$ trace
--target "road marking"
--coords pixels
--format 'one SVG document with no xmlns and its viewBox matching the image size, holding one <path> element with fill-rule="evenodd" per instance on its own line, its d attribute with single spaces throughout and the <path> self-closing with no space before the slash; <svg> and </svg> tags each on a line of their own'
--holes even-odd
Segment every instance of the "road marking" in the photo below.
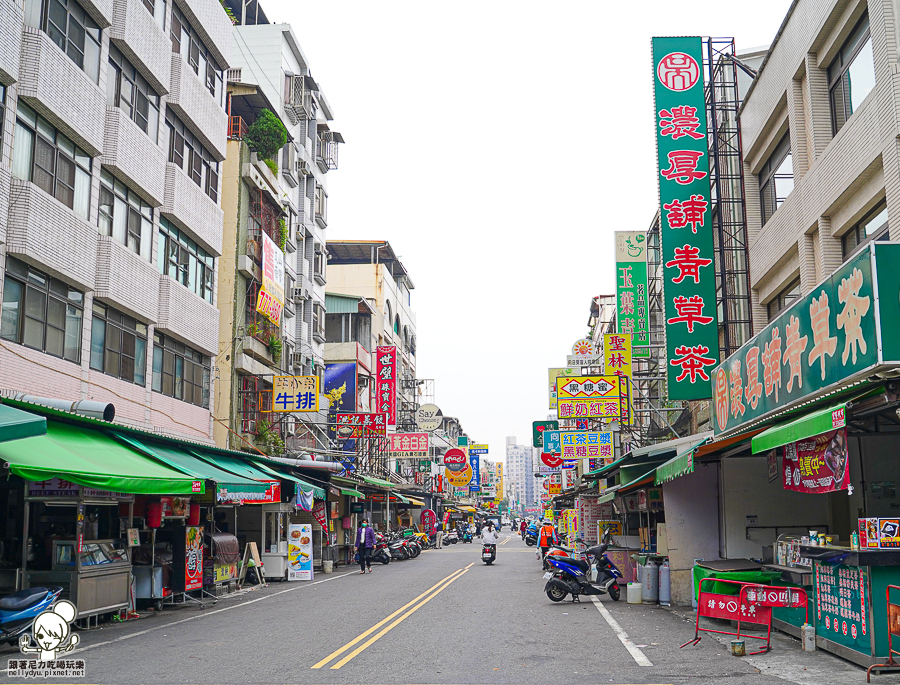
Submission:
<svg viewBox="0 0 900 685">
<path fill-rule="evenodd" d="M 289 592 L 310 587 L 316 585 L 359 573 L 355 572 L 340 574 L 318 581 L 285 589 L 268 595 L 211 611 L 204 611 L 204 613 L 149 628 L 103 642 L 90 645 L 74 650 L 73 653 L 81 653 L 150 633 L 162 629 L 166 629 L 176 625 L 203 618 L 261 601 Z M 8 669 L 2 668 L 0 673 L 6 673 Z"/>
<path fill-rule="evenodd" d="M 379 632 L 334 665 L 329 668 L 332 670 L 339 669 L 378 640 L 384 635 L 395 627 L 427 603 L 454 582 L 467 573 L 474 564 L 474 562 L 465 567 L 461 573 L 455 574 L 455 577 L 445 583 L 438 589 L 395 621 Z"/>
<path fill-rule="evenodd" d="M 644 666 L 649 667 L 653 665 L 640 649 L 632 642 L 627 634 L 595 595 L 590 597 L 598 610 L 615 633 L 619 640 L 628 651 L 639 666 Z"/>
<path fill-rule="evenodd" d="M 356 644 L 403 611 L 453 577 L 463 572 L 463 569 L 459 569 L 446 577 L 393 613 L 363 633 L 353 640 L 310 667 L 317 670 Z"/>
</svg>

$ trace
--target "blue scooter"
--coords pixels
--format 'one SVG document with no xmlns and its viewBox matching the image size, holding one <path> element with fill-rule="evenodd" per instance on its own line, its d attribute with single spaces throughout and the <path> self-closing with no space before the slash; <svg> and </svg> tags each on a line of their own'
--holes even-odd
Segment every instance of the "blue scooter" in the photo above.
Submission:
<svg viewBox="0 0 900 685">
<path fill-rule="evenodd" d="M 16 645 L 20 635 L 29 633 L 35 618 L 44 611 L 50 609 L 61 593 L 63 587 L 36 587 L 23 590 L 0 599 L 0 643 L 7 642 L 11 645 Z"/>
<path fill-rule="evenodd" d="M 604 538 L 603 544 L 587 549 L 585 554 L 594 558 L 593 564 L 571 557 L 548 556 L 547 560 L 553 569 L 544 574 L 543 578 L 547 580 L 545 592 L 550 601 L 561 602 L 571 593 L 573 602 L 579 601 L 579 595 L 593 595 L 608 594 L 615 602 L 620 599 L 621 591 L 617 581 L 624 576 L 605 554 L 609 546 L 610 539 L 608 533 Z"/>
</svg>

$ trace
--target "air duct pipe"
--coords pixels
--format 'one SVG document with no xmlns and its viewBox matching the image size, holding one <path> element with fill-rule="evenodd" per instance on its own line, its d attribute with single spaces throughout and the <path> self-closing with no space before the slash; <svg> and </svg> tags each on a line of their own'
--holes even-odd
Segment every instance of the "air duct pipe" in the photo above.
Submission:
<svg viewBox="0 0 900 685">
<path fill-rule="evenodd" d="M 110 422 L 115 419 L 115 406 L 111 403 L 89 400 L 70 401 L 66 400 L 32 396 L 23 393 L 19 393 L 13 396 L 13 400 L 41 405 L 66 412 Z"/>
<path fill-rule="evenodd" d="M 341 463 L 332 461 L 320 461 L 308 460 L 280 457 L 268 457 L 269 459 L 299 468 L 320 470 L 327 471 L 334 473 L 339 473 L 343 471 L 344 467 Z"/>
</svg>

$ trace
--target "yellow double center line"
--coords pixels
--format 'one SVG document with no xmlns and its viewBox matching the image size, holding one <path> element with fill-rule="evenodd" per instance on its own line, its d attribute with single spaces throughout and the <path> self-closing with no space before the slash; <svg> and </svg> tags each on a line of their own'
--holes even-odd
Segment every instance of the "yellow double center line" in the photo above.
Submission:
<svg viewBox="0 0 900 685">
<path fill-rule="evenodd" d="M 318 670 L 354 646 L 403 612 L 405 613 L 379 632 L 330 667 L 332 670 L 339 669 L 366 649 L 388 632 L 436 596 L 468 571 L 474 564 L 473 562 L 463 569 L 459 569 L 442 580 L 397 610 L 345 645 L 311 667 Z"/>
</svg>

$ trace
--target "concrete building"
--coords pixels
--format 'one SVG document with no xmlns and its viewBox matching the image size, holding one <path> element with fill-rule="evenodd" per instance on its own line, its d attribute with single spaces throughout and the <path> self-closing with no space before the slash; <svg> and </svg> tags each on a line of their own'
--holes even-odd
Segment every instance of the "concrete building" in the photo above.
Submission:
<svg viewBox="0 0 900 685">
<path fill-rule="evenodd" d="M 225 72 L 230 65 L 232 23 L 216 0 L 102 0 L 70 0 L 50 6 L 49 0 L 2 3 L 3 46 L 0 50 L 0 268 L 3 272 L 0 389 L 74 400 L 84 398 L 113 402 L 120 422 L 204 441 L 212 440 L 210 397 L 218 336 L 216 268 L 222 249 L 222 211 L 219 204 L 221 165 L 226 153 Z"/>
<path fill-rule="evenodd" d="M 522 445 L 516 444 L 516 438 L 512 436 L 506 438 L 506 480 L 509 491 L 508 495 L 511 507 L 515 507 L 517 501 L 521 507 L 529 507 L 535 502 L 535 480 L 534 476 L 535 468 L 533 462 L 533 448 L 529 445 Z"/>
<path fill-rule="evenodd" d="M 257 3 L 233 31 L 233 66 L 228 75 L 230 97 L 229 190 L 226 225 L 235 241 L 229 260 L 237 271 L 232 283 L 229 273 L 220 278 L 234 293 L 233 307 L 222 306 L 222 326 L 230 325 L 231 334 L 221 333 L 220 352 L 233 358 L 231 389 L 223 388 L 220 397 L 235 430 L 245 436 L 258 436 L 260 423 L 279 436 L 289 451 L 327 449 L 327 402 L 321 397 L 319 412 L 293 414 L 276 422 L 268 419 L 272 375 L 319 376 L 322 393 L 325 333 L 325 230 L 327 226 L 326 173 L 337 168 L 339 133 L 330 132 L 331 110 L 319 85 L 311 77 L 308 61 L 289 25 L 270 23 Z M 260 281 L 262 233 L 276 238 L 284 253 L 284 320 L 278 325 L 255 310 Z M 288 142 L 275 159 L 276 171 L 260 160 L 241 141 L 248 125 L 264 107 L 276 114 L 288 130 Z M 242 17 L 242 3 L 228 2 L 235 17 Z"/>
</svg>

